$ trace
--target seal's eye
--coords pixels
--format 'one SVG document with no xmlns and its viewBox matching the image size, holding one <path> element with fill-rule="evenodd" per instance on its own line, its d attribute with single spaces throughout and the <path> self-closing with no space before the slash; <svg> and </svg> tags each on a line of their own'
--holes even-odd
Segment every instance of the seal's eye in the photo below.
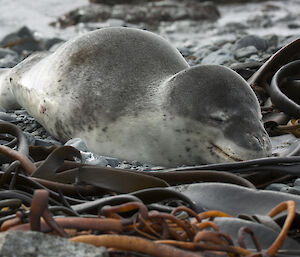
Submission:
<svg viewBox="0 0 300 257">
<path fill-rule="evenodd" d="M 222 111 L 219 111 L 211 113 L 209 117 L 212 121 L 220 123 L 221 122 L 223 122 L 227 120 L 228 119 L 228 115 L 224 112 Z"/>
</svg>

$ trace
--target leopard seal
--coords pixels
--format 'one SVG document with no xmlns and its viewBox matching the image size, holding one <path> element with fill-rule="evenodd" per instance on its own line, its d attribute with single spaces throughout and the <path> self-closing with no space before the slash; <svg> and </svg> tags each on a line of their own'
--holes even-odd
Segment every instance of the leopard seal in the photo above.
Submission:
<svg viewBox="0 0 300 257">
<path fill-rule="evenodd" d="M 201 65 L 190 67 L 178 50 L 167 41 L 154 33 L 132 28 L 103 28 L 78 37 L 65 43 L 52 53 L 48 52 L 37 53 L 24 60 L 0 78 L 0 86 L 4 89 L 0 94 L 0 105 L 4 108 L 22 106 L 53 136 L 62 141 L 77 137 L 83 138 L 90 150 L 98 154 L 170 167 L 181 165 L 237 161 L 269 156 L 271 147 L 269 138 L 261 122 L 260 108 L 255 94 L 243 78 L 228 68 L 216 65 Z M 4 93 L 9 97 L 5 98 Z"/>
</svg>

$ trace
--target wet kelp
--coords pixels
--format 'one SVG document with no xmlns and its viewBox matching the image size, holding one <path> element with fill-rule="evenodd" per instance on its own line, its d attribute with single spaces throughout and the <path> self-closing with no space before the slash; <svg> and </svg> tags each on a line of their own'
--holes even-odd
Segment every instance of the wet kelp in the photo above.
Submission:
<svg viewBox="0 0 300 257">
<path fill-rule="evenodd" d="M 118 254 L 144 254 L 144 256 L 286 256 L 300 254 L 299 231 L 300 196 L 279 192 L 263 190 L 266 186 L 277 181 L 289 183 L 299 175 L 300 158 L 299 153 L 300 146 L 287 150 L 285 155 L 233 163 L 206 165 L 140 172 L 83 164 L 79 150 L 69 146 L 44 148 L 28 146 L 27 140 L 21 130 L 13 124 L 1 122 L 0 127 L 2 145 L 0 147 L 2 167 L 0 173 L 0 217 L 1 231 L 28 230 L 38 231 L 68 238 L 72 241 L 107 247 L 111 256 Z M 299 134 L 298 114 L 298 69 L 299 62 L 294 60 L 300 46 L 300 41 L 296 40 L 272 56 L 248 81 L 260 100 L 266 127 L 271 136 L 287 133 Z"/>
</svg>

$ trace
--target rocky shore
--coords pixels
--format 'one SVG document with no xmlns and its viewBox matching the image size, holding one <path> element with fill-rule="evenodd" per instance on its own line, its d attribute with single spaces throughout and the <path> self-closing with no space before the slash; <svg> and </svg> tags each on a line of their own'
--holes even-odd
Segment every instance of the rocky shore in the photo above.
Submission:
<svg viewBox="0 0 300 257">
<path fill-rule="evenodd" d="M 132 27 L 149 30 L 161 35 L 174 44 L 191 66 L 201 64 L 216 64 L 228 66 L 247 79 L 274 53 L 283 46 L 300 36 L 300 24 L 297 18 L 300 8 L 300 3 L 294 0 L 284 1 L 239 1 L 221 1 L 206 2 L 193 0 L 185 1 L 132 1 L 126 0 L 118 1 L 92 0 L 84 5 L 53 19 L 50 25 L 57 32 L 57 36 L 43 34 L 23 25 L 14 32 L 0 38 L 0 68 L 12 68 L 33 52 L 40 51 L 53 51 L 71 36 L 64 37 L 64 30 L 72 29 L 72 36 L 105 27 L 116 26 Z M 64 145 L 72 145 L 81 151 L 84 163 L 95 164 L 103 166 L 143 171 L 163 169 L 163 167 L 124 160 L 119 160 L 109 156 L 100 156 L 92 154 L 81 139 L 73 139 L 67 142 L 60 142 L 50 136 L 41 125 L 30 116 L 23 108 L 19 110 L 11 111 L 0 110 L 0 119 L 16 124 L 25 132 L 30 145 L 41 146 Z M 23 256 L 66 256 L 66 252 L 71 256 L 107 256 L 105 252 L 89 253 L 94 250 L 80 248 L 80 252 L 76 252 L 78 246 L 70 246 L 72 251 L 61 252 L 67 243 L 49 240 L 51 244 L 47 246 L 47 241 L 32 233 L 27 238 L 35 248 L 27 251 Z M 23 236 L 16 234 L 11 237 L 3 234 L 0 237 L 0 256 L 18 256 L 9 253 L 5 246 Z M 300 194 L 300 190 L 290 190 L 291 186 L 298 187 L 299 181 L 295 180 L 288 184 L 274 185 L 267 189 Z M 61 248 L 49 255 L 42 251 L 37 254 L 36 249 L 56 248 L 59 243 Z M 45 245 L 39 247 L 39 241 L 35 241 L 38 237 Z M 23 248 L 22 244 L 18 247 Z"/>
<path fill-rule="evenodd" d="M 188 0 L 184 2 L 170 1 L 148 1 L 136 3 L 129 1 L 120 1 L 110 2 L 110 6 L 104 1 L 96 1 L 69 12 L 50 24 L 58 26 L 57 30 L 63 31 L 62 27 L 69 26 L 76 27 L 79 34 L 103 27 L 116 26 L 125 26 L 146 29 L 151 29 L 171 41 L 183 55 L 191 66 L 199 64 L 217 64 L 227 66 L 235 70 L 247 79 L 279 48 L 298 37 L 299 27 L 295 23 L 295 15 L 293 6 L 286 8 L 281 1 L 264 2 L 259 4 L 247 3 L 245 6 L 251 10 L 240 22 L 236 22 L 234 16 L 225 13 L 231 9 L 242 10 L 244 5 L 216 5 L 215 2 L 205 2 Z M 0 42 L 0 68 L 11 68 L 35 51 L 53 51 L 66 40 L 58 37 L 44 37 L 25 26 L 2 38 Z M 27 135 L 30 144 L 47 146 L 64 144 L 54 139 L 24 110 L 1 112 L 2 119 L 17 124 Z M 97 156 L 89 152 L 84 143 L 78 139 L 67 143 L 76 147 L 83 152 L 84 158 L 88 163 L 128 169 L 146 170 L 162 168 L 136 162 L 130 163 L 125 160 L 118 160 L 112 157 Z M 277 33 L 272 33 L 277 27 L 284 28 Z M 141 7 L 147 15 L 140 15 Z M 107 11 L 107 15 L 102 14 Z M 125 12 L 120 10 L 129 10 Z"/>
</svg>

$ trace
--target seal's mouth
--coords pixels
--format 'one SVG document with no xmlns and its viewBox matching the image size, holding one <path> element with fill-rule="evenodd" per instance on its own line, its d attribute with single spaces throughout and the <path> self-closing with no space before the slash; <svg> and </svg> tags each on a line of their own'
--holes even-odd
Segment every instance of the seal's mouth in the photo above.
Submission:
<svg viewBox="0 0 300 257">
<path fill-rule="evenodd" d="M 228 159 L 234 161 L 243 161 L 243 160 L 229 154 L 222 149 L 222 148 L 211 142 L 209 143 L 212 145 L 212 149 L 217 155 L 221 156 L 226 159 Z"/>
</svg>

